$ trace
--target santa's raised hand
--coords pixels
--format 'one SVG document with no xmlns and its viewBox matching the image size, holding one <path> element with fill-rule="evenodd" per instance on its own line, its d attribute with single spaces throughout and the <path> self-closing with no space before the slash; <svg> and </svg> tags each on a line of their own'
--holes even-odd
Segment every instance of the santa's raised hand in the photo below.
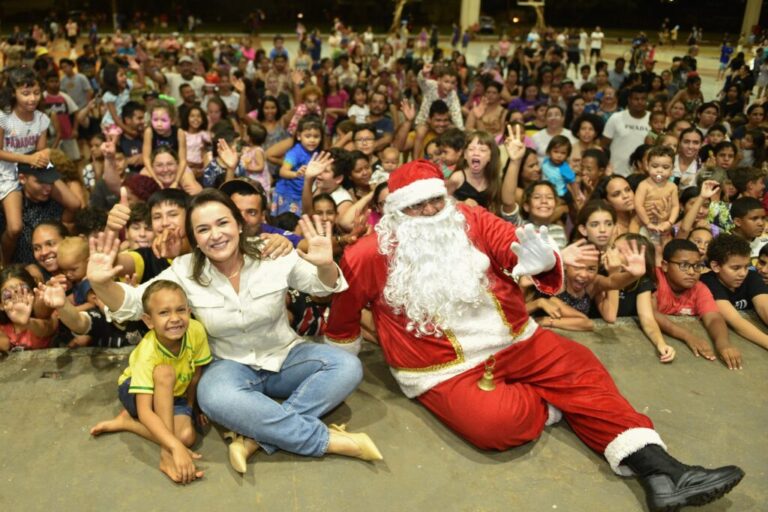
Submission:
<svg viewBox="0 0 768 512">
<path fill-rule="evenodd" d="M 538 233 L 531 223 L 516 231 L 518 241 L 511 243 L 511 250 L 518 256 L 518 261 L 512 272 L 512 277 L 516 280 L 523 276 L 534 276 L 550 270 L 554 267 L 557 261 L 554 246 L 548 234 L 548 228 L 544 226 L 540 227 Z"/>
</svg>

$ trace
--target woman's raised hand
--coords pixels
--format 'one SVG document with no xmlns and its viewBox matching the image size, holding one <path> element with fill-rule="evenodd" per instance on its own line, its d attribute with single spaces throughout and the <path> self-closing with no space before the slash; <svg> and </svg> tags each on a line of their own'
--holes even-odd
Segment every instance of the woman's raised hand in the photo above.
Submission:
<svg viewBox="0 0 768 512">
<path fill-rule="evenodd" d="M 87 276 L 89 281 L 92 285 L 104 284 L 113 280 L 123 271 L 123 265 L 113 265 L 118 255 L 120 244 L 120 240 L 113 231 L 107 230 L 89 238 L 89 244 L 90 254 L 87 269 Z"/>
<path fill-rule="evenodd" d="M 523 140 L 522 129 L 520 125 L 511 126 L 507 124 L 507 136 L 504 142 L 505 147 L 510 160 L 518 161 L 522 159 L 525 153 L 525 145 Z"/>
<path fill-rule="evenodd" d="M 62 275 L 52 277 L 47 283 L 39 283 L 35 291 L 36 298 L 42 301 L 48 308 L 55 309 L 63 307 L 66 301 L 66 278 Z"/>
<path fill-rule="evenodd" d="M 622 270 L 626 271 L 638 278 L 643 276 L 646 271 L 646 261 L 645 256 L 646 248 L 644 244 L 639 246 L 635 240 L 631 240 L 626 244 L 622 244 L 618 246 L 618 249 L 626 261 L 626 264 L 622 264 Z"/>
<path fill-rule="evenodd" d="M 720 188 L 720 184 L 714 180 L 705 180 L 702 184 L 700 195 L 706 199 L 710 199 L 719 192 Z"/>
<path fill-rule="evenodd" d="M 218 155 L 228 169 L 234 169 L 237 165 L 238 161 L 238 154 L 236 150 L 229 145 L 225 139 L 219 138 L 217 142 Z"/>
<path fill-rule="evenodd" d="M 297 249 L 297 251 L 302 258 L 318 267 L 326 265 L 333 264 L 333 253 L 331 240 L 333 225 L 329 222 L 322 222 L 318 215 L 314 215 L 311 221 L 308 215 L 303 215 L 299 222 L 303 234 L 308 244 L 308 248 L 306 253 Z"/>
<path fill-rule="evenodd" d="M 333 164 L 334 160 L 330 153 L 326 152 L 321 152 L 312 155 L 311 159 L 305 168 L 304 175 L 307 178 L 315 178 L 318 176 L 331 165 Z"/>
</svg>

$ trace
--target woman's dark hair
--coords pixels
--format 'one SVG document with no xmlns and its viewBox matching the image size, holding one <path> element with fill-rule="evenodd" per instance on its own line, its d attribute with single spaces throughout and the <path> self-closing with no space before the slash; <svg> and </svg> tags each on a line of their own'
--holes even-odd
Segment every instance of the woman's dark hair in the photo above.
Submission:
<svg viewBox="0 0 768 512">
<path fill-rule="evenodd" d="M 15 92 L 17 88 L 24 87 L 32 87 L 41 84 L 33 70 L 27 67 L 15 67 L 6 71 L 6 85 L 0 92 L 0 109 L 4 110 L 13 109 L 16 105 L 16 99 Z"/>
<path fill-rule="evenodd" d="M 584 113 L 574 120 L 571 126 L 571 131 L 574 136 L 578 138 L 578 132 L 582 124 L 586 122 L 592 125 L 596 133 L 596 140 L 600 138 L 602 134 L 604 126 L 603 120 L 599 115 L 588 113 Z"/>
<path fill-rule="evenodd" d="M 620 179 L 624 181 L 631 186 L 630 182 L 624 176 L 617 174 L 612 174 L 601 179 L 596 186 L 592 194 L 589 199 L 591 203 L 591 201 L 599 200 L 603 200 L 607 201 L 607 187 L 610 183 L 612 181 L 616 179 Z"/>
<path fill-rule="evenodd" d="M 524 154 L 521 160 L 520 166 L 521 166 L 518 172 L 518 179 L 517 188 L 524 189 L 524 185 L 522 181 L 522 177 L 524 168 L 528 159 L 532 156 L 537 159 L 538 164 L 538 158 L 536 150 L 528 147 L 526 147 Z M 507 167 L 509 166 L 510 160 L 507 160 Z M 507 172 L 506 168 L 504 174 Z"/>
<path fill-rule="evenodd" d="M 766 139 L 765 133 L 760 129 L 752 129 L 747 131 L 745 135 L 749 135 L 753 141 L 753 160 L 752 167 L 762 168 L 763 164 L 767 159 L 765 143 Z"/>
<path fill-rule="evenodd" d="M 319 201 L 328 201 L 333 205 L 334 211 L 337 211 L 337 206 L 333 198 L 330 194 L 326 193 L 322 193 L 313 197 L 312 202 L 313 208 Z"/>
<path fill-rule="evenodd" d="M 275 118 L 277 121 L 282 117 L 283 113 L 281 109 L 279 101 L 273 96 L 268 95 L 263 98 L 259 106 L 258 111 L 258 118 L 260 122 L 263 122 L 265 118 L 264 113 L 264 103 L 270 102 L 274 104 L 277 111 Z"/>
<path fill-rule="evenodd" d="M 372 203 L 378 212 L 378 206 L 380 197 L 384 189 L 388 189 L 388 184 L 385 180 L 385 182 L 380 183 L 376 186 L 374 190 L 372 199 Z"/>
<path fill-rule="evenodd" d="M 191 278 L 202 286 L 208 286 L 211 282 L 203 279 L 202 272 L 207 259 L 198 246 L 194 232 L 191 218 L 194 211 L 204 205 L 212 202 L 224 205 L 230 212 L 241 231 L 238 243 L 238 251 L 242 254 L 257 260 L 261 258 L 260 250 L 257 244 L 248 241 L 247 237 L 241 234 L 245 223 L 239 210 L 230 197 L 216 189 L 205 189 L 190 200 L 187 208 L 185 224 L 187 236 L 190 246 L 193 250 L 193 265 Z"/>
<path fill-rule="evenodd" d="M 629 163 L 630 167 L 633 167 L 644 159 L 646 152 L 653 146 L 646 144 L 642 144 L 637 146 L 634 151 L 630 154 L 629 159 Z"/>
<path fill-rule="evenodd" d="M 34 228 L 31 235 L 34 235 L 34 232 L 41 227 L 49 227 L 53 228 L 62 239 L 70 235 L 68 230 L 59 220 L 51 219 L 47 219 L 38 223 Z"/>
<path fill-rule="evenodd" d="M 196 105 L 184 110 L 183 114 L 180 120 L 180 126 L 183 130 L 188 131 L 190 127 L 189 124 L 189 117 L 193 111 L 199 111 L 202 119 L 202 123 L 200 127 L 200 131 L 204 131 L 208 129 L 207 116 L 200 106 Z"/>
<path fill-rule="evenodd" d="M 105 65 L 102 71 L 102 75 L 101 80 L 104 90 L 118 96 L 119 92 L 120 94 L 119 85 L 117 80 L 117 76 L 121 68 L 116 64 L 110 63 Z"/>
<path fill-rule="evenodd" d="M 594 213 L 602 211 L 608 212 L 613 220 L 614 224 L 617 222 L 617 214 L 615 209 L 606 200 L 591 200 L 579 211 L 574 224 L 574 228 L 571 234 L 571 243 L 584 237 L 579 231 L 577 227 L 584 225 L 585 227 L 589 219 Z"/>
</svg>

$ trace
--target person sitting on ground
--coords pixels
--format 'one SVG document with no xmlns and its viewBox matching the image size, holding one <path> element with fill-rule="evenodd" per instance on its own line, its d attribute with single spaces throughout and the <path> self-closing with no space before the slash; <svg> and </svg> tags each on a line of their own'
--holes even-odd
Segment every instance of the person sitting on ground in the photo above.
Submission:
<svg viewBox="0 0 768 512">
<path fill-rule="evenodd" d="M 715 355 L 706 341 L 691 333 L 691 331 L 668 320 L 665 315 L 697 316 L 702 322 L 707 332 L 714 342 L 715 348 L 727 367 L 732 370 L 742 368 L 741 352 L 730 342 L 727 326 L 708 288 L 699 281 L 701 271 L 705 265 L 700 261 L 700 254 L 695 244 L 689 240 L 674 239 L 664 247 L 661 267 L 656 269 L 658 284 L 656 295 L 657 309 L 654 313 L 663 332 L 686 343 L 697 357 L 701 356 L 709 360 L 715 360 Z"/>
<path fill-rule="evenodd" d="M 751 268 L 749 243 L 741 237 L 733 234 L 720 234 L 710 243 L 706 253 L 712 272 L 704 275 L 701 280 L 710 290 L 721 313 L 730 327 L 743 337 L 768 350 L 768 336 L 750 320 L 740 315 L 741 311 L 754 310 L 764 324 L 768 324 L 768 286 L 763 281 L 757 271 Z"/>
<path fill-rule="evenodd" d="M 197 385 L 202 375 L 201 367 L 211 363 L 212 358 L 205 329 L 199 321 L 190 318 L 190 307 L 184 289 L 174 281 L 157 280 L 144 290 L 141 300 L 144 311 L 142 319 L 151 330 L 131 353 L 128 366 L 118 380 L 118 395 L 124 409 L 118 416 L 111 420 L 100 422 L 91 429 L 90 433 L 95 436 L 109 432 L 131 432 L 161 445 L 160 470 L 176 483 L 186 484 L 204 476 L 196 467 L 194 461 L 201 457 L 189 449 L 196 439 L 193 417 L 196 406 Z M 60 292 L 56 301 L 51 300 L 52 305 L 61 303 Z"/>
</svg>

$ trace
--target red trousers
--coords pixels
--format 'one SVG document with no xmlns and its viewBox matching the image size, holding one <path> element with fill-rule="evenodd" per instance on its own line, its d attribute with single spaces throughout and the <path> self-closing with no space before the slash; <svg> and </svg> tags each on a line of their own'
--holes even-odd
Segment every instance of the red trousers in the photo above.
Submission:
<svg viewBox="0 0 768 512">
<path fill-rule="evenodd" d="M 628 429 L 637 427 L 654 428 L 649 418 L 637 412 L 620 393 L 608 372 L 588 348 L 540 327 L 531 338 L 508 347 L 495 355 L 496 363 L 493 373 L 496 389 L 490 392 L 479 389 L 477 383 L 484 371 L 483 364 L 440 384 L 417 398 L 444 423 L 468 441 L 480 448 L 502 450 L 534 440 L 542 433 L 548 416 L 547 402 L 558 408 L 580 439 L 600 454 L 615 437 Z"/>
</svg>

